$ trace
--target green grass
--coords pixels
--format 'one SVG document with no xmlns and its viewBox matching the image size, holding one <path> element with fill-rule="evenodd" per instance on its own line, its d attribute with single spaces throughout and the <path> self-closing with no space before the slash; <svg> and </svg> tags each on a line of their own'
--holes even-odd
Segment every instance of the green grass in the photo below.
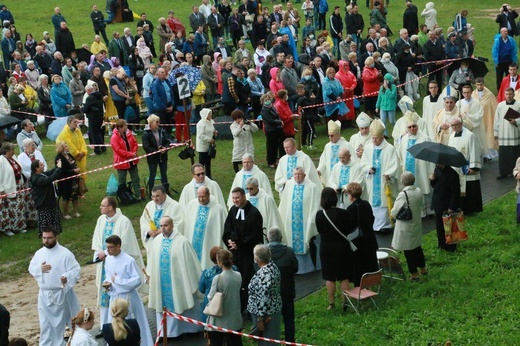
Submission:
<svg viewBox="0 0 520 346">
<path fill-rule="evenodd" d="M 297 340 L 320 345 L 383 344 L 440 345 L 450 339 L 454 344 L 499 345 L 514 344 L 519 335 L 516 320 L 518 305 L 515 292 L 520 283 L 517 258 L 520 254 L 518 229 L 513 220 L 515 197 L 512 193 L 487 205 L 484 212 L 468 220 L 469 239 L 454 255 L 436 251 L 434 234 L 425 236 L 425 252 L 430 272 L 428 279 L 418 284 L 385 280 L 378 302 L 381 312 L 367 306 L 359 317 L 351 313 L 326 312 L 326 292 L 322 290 L 296 303 Z M 94 35 L 89 16 L 91 3 L 68 0 L 46 2 L 34 1 L 20 1 L 7 4 L 15 17 L 18 30 L 23 36 L 30 31 L 38 41 L 43 31 L 53 31 L 50 20 L 54 6 L 60 6 L 74 36 L 77 48 L 84 43 L 91 44 Z M 106 183 L 113 169 L 108 169 L 89 176 L 87 200 L 81 200 L 79 212 L 83 215 L 79 220 L 63 220 L 64 232 L 60 237 L 60 242 L 72 250 L 82 264 L 91 259 L 91 240 L 96 219 L 99 215 L 99 204 L 105 193 Z M 493 18 L 503 2 L 496 1 L 457 1 L 435 2 L 440 25 L 446 29 L 451 25 L 455 14 L 463 8 L 469 8 L 468 20 L 476 29 L 475 55 L 491 58 L 492 37 L 498 30 Z M 28 234 L 0 238 L 0 283 L 26 275 L 28 263 L 40 244 L 33 229 Z M 130 1 L 131 9 L 138 13 L 146 11 L 150 20 L 155 23 L 160 16 L 166 16 L 168 9 L 174 9 L 177 17 L 187 24 L 191 5 L 195 2 L 158 0 L 150 1 Z M 213 175 L 227 197 L 234 174 L 230 160 L 232 141 L 219 141 L 217 159 L 213 161 Z M 189 161 L 181 161 L 177 156 L 179 149 L 174 149 L 170 154 L 168 173 L 172 187 L 178 191 L 190 180 Z M 273 177 L 274 171 L 266 166 L 264 136 L 259 132 L 254 135 L 257 164 L 269 175 Z M 404 2 L 392 0 L 388 16 L 392 30 L 397 33 L 401 25 Z M 88 157 L 89 170 L 113 163 L 110 149 L 104 156 Z M 132 220 L 137 233 L 143 204 L 123 208 L 123 212 Z M 107 33 L 129 26 L 135 35 L 136 22 L 109 25 Z M 492 62 L 488 62 L 489 73 L 486 82 L 491 91 L 496 89 Z M 314 144 L 321 148 L 326 144 L 325 128 L 322 124 L 318 129 L 319 137 Z M 52 146 L 46 146 L 43 152 L 46 160 L 52 162 L 55 154 Z M 148 174 L 146 163 L 142 161 L 139 167 L 141 182 Z M 359 1 L 361 12 L 368 24 L 368 11 L 364 6 L 364 1 Z M 331 12 L 334 5 L 345 6 L 342 0 L 329 1 Z M 342 135 L 348 139 L 354 130 L 343 130 Z M 319 156 L 319 151 L 308 152 L 316 161 Z M 421 12 L 426 1 L 415 2 Z M 414 107 L 420 112 L 422 108 L 420 102 Z M 100 9 L 105 9 L 103 1 L 98 3 Z"/>
</svg>

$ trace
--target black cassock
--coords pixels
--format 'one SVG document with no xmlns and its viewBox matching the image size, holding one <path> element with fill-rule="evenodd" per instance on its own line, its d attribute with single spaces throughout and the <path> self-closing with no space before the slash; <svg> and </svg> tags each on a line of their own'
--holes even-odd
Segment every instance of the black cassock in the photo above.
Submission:
<svg viewBox="0 0 520 346">
<path fill-rule="evenodd" d="M 263 244 L 263 218 L 257 208 L 248 201 L 243 209 L 244 219 L 242 219 L 242 213 L 241 209 L 235 206 L 231 207 L 225 222 L 224 233 L 222 239 L 225 245 L 228 246 L 228 239 L 236 242 L 237 250 L 228 249 L 233 253 L 233 262 L 237 267 L 242 276 L 241 302 L 242 312 L 247 307 L 247 291 L 249 282 L 255 272 L 253 250 L 256 244 Z"/>
</svg>

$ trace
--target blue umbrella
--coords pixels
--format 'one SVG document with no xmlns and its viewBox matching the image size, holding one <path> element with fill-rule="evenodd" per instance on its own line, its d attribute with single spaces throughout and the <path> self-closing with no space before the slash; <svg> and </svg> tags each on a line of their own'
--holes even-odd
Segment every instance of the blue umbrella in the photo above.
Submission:
<svg viewBox="0 0 520 346">
<path fill-rule="evenodd" d="M 57 118 L 48 126 L 46 137 L 52 141 L 55 141 L 58 136 L 66 125 L 67 123 L 67 117 L 59 117 L 61 118 Z"/>
<path fill-rule="evenodd" d="M 171 84 L 173 85 L 177 83 L 175 75 L 181 73 L 187 78 L 190 90 L 191 91 L 195 90 L 195 89 L 201 80 L 201 76 L 199 68 L 194 67 L 190 66 L 183 66 L 178 68 L 171 71 L 168 78 Z"/>
</svg>

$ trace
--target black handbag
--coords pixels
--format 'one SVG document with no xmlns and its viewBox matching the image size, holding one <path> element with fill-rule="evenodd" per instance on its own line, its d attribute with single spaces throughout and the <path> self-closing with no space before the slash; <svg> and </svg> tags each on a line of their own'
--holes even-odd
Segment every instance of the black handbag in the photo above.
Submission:
<svg viewBox="0 0 520 346">
<path fill-rule="evenodd" d="M 212 159 L 214 159 L 215 158 L 217 153 L 216 148 L 216 144 L 210 144 L 209 147 L 207 154 L 208 152 L 208 157 Z"/>
<path fill-rule="evenodd" d="M 412 217 L 412 212 L 409 206 L 409 202 L 408 197 L 406 191 L 403 191 L 405 195 L 407 203 L 406 205 L 402 206 L 398 213 L 396 217 L 397 220 L 408 221 L 406 220 L 411 220 L 413 216 Z"/>
<path fill-rule="evenodd" d="M 186 148 L 179 152 L 178 156 L 183 160 L 185 160 L 189 158 L 195 157 L 195 149 L 194 149 L 190 147 L 186 147 Z"/>
</svg>

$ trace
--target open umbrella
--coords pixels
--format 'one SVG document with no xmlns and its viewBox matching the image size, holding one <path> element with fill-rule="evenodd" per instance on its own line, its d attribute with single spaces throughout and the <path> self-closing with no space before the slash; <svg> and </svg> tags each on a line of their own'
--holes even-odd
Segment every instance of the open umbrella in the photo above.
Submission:
<svg viewBox="0 0 520 346">
<path fill-rule="evenodd" d="M 437 164 L 441 164 L 449 166 L 457 167 L 461 167 L 468 164 L 467 161 L 462 153 L 453 147 L 447 146 L 439 143 L 427 142 L 422 142 L 411 147 L 407 149 L 413 157 L 430 162 Z"/>
<path fill-rule="evenodd" d="M 201 80 L 201 76 L 199 68 L 194 67 L 190 66 L 183 66 L 178 68 L 171 71 L 168 78 L 171 84 L 173 85 L 177 83 L 175 76 L 177 74 L 182 73 L 188 80 L 190 91 L 194 91 L 197 86 Z"/>
<path fill-rule="evenodd" d="M 462 63 L 463 62 L 467 62 L 470 70 L 471 70 L 475 78 L 480 77 L 484 77 L 489 71 L 484 61 L 481 60 L 476 58 L 466 58 L 458 60 L 457 60 L 453 62 L 452 67 L 453 70 L 459 68 Z"/>
<path fill-rule="evenodd" d="M 0 129 L 4 129 L 15 125 L 21 122 L 20 121 L 20 120 L 12 116 L 1 116 L 0 119 Z"/>
<path fill-rule="evenodd" d="M 46 133 L 47 138 L 51 140 L 51 141 L 55 141 L 58 136 L 61 132 L 67 123 L 67 117 L 63 117 L 59 118 L 56 118 L 49 126 L 47 130 L 47 135 Z"/>
</svg>

